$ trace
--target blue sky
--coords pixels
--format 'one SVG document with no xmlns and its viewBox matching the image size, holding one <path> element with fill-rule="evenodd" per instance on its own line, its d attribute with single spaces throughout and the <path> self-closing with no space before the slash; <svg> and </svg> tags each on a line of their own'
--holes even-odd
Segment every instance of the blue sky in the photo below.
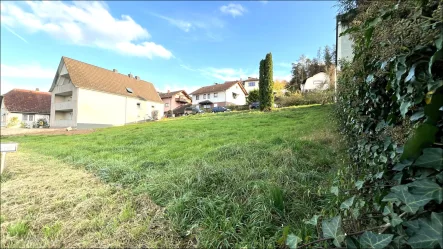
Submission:
<svg viewBox="0 0 443 249">
<path fill-rule="evenodd" d="M 274 78 L 279 79 L 290 79 L 291 62 L 296 61 L 302 53 L 312 58 L 316 56 L 318 48 L 335 43 L 335 1 L 207 1 L 197 1 L 189 2 L 179 1 L 163 2 L 159 1 L 109 2 L 43 2 L 1 1 L 1 90 L 2 94 L 14 88 L 49 90 L 61 57 L 65 56 L 112 70 L 117 69 L 120 73 L 137 75 L 155 85 L 158 91 L 185 89 L 190 92 L 201 86 L 257 75 L 259 62 L 268 52 L 272 52 L 274 65 Z"/>
</svg>

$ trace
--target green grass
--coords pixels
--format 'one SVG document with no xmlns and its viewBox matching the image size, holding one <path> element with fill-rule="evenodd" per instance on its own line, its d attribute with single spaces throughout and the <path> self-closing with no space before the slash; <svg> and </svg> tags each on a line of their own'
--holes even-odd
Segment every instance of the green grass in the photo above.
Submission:
<svg viewBox="0 0 443 249">
<path fill-rule="evenodd" d="M 16 236 L 20 237 L 25 236 L 28 232 L 29 228 L 26 222 L 24 222 L 20 221 L 7 227 L 7 231 L 10 236 Z"/>
<path fill-rule="evenodd" d="M 194 238 L 200 247 L 275 247 L 283 226 L 290 225 L 291 231 L 304 236 L 309 236 L 314 228 L 304 224 L 303 219 L 308 218 L 329 202 L 316 193 L 329 189 L 329 179 L 342 164 L 342 153 L 331 117 L 332 106 L 312 106 L 282 109 L 268 113 L 255 111 L 198 115 L 171 120 L 103 129 L 90 134 L 71 136 L 30 136 L 7 138 L 20 143 L 21 147 L 60 159 L 68 163 L 86 168 L 108 183 L 121 185 L 130 189 L 136 194 L 147 193 L 156 203 L 165 207 L 167 216 L 178 231 L 187 238 Z M 127 219 L 135 215 L 131 206 L 126 206 L 120 214 L 120 219 Z"/>
</svg>

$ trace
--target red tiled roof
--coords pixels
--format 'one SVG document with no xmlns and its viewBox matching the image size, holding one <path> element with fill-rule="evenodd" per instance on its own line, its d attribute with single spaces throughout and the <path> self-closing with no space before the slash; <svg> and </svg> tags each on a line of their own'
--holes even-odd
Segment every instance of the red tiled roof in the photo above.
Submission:
<svg viewBox="0 0 443 249">
<path fill-rule="evenodd" d="M 246 95 L 247 95 L 247 91 L 245 90 L 241 81 L 227 81 L 227 82 L 220 84 L 216 84 L 202 87 L 190 94 L 193 95 L 206 93 L 217 92 L 225 91 L 231 87 L 236 84 L 238 84 Z"/>
<path fill-rule="evenodd" d="M 175 95 L 181 92 L 183 92 L 183 93 L 187 98 L 191 99 L 189 95 L 185 92 L 187 91 L 181 90 L 177 90 L 179 91 L 175 91 L 167 93 L 159 93 L 161 99 L 168 98 L 170 98 Z"/>
<path fill-rule="evenodd" d="M 66 57 L 62 57 L 72 82 L 76 87 L 106 92 L 121 95 L 139 98 L 155 102 L 163 103 L 156 90 L 153 84 L 149 82 L 122 74 L 96 66 Z M 133 93 L 129 93 L 125 88 L 131 88 Z"/>
<path fill-rule="evenodd" d="M 50 114 L 51 102 L 51 93 L 47 92 L 34 91 L 30 90 L 18 89 L 13 89 L 4 95 L 4 102 L 6 109 L 10 112 L 34 113 L 45 114 Z"/>
</svg>

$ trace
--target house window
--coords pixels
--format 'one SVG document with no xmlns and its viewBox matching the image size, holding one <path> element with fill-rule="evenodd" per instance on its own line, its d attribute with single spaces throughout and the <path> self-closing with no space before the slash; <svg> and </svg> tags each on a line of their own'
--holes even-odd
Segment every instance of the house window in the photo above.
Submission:
<svg viewBox="0 0 443 249">
<path fill-rule="evenodd" d="M 140 103 L 137 103 L 137 107 L 140 108 Z"/>
<path fill-rule="evenodd" d="M 28 115 L 28 120 L 30 121 L 34 121 L 34 115 Z"/>
<path fill-rule="evenodd" d="M 211 93 L 207 94 L 207 98 L 210 99 L 210 94 Z"/>
<path fill-rule="evenodd" d="M 218 93 L 214 93 L 214 98 L 217 98 L 218 97 Z"/>
<path fill-rule="evenodd" d="M 22 121 L 33 121 L 34 119 L 34 115 L 23 114 L 22 119 Z"/>
<path fill-rule="evenodd" d="M 165 107 L 169 107 L 169 103 L 165 103 Z"/>
<path fill-rule="evenodd" d="M 203 94 L 203 99 L 206 99 L 206 94 Z"/>
<path fill-rule="evenodd" d="M 199 95 L 196 95 L 196 100 L 199 100 Z"/>
<path fill-rule="evenodd" d="M 207 108 L 211 108 L 211 106 L 209 105 L 205 105 L 202 107 Z"/>
<path fill-rule="evenodd" d="M 250 87 L 255 87 L 255 82 L 249 82 L 248 85 Z"/>
<path fill-rule="evenodd" d="M 236 99 L 238 95 L 239 94 L 233 93 L 232 94 L 233 98 Z"/>
</svg>

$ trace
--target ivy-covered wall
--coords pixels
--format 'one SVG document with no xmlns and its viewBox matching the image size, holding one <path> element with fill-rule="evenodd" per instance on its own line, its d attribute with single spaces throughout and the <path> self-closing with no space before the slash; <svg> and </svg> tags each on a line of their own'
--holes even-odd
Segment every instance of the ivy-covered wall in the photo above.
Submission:
<svg viewBox="0 0 443 249">
<path fill-rule="evenodd" d="M 346 32 L 351 35 L 355 45 L 353 62 L 343 62 L 338 83 L 338 90 L 336 112 L 342 132 L 347 143 L 352 163 L 349 167 L 339 174 L 331 191 L 342 204 L 334 210 L 325 210 L 307 222 L 321 228 L 317 238 L 311 241 L 302 241 L 294 234 L 288 237 L 287 244 L 290 248 L 316 246 L 330 246 L 356 248 L 443 248 L 443 207 L 443 45 L 442 0 L 410 0 L 408 1 L 359 1 L 357 8 L 353 9 L 354 16 L 348 20 L 350 27 Z"/>
</svg>

